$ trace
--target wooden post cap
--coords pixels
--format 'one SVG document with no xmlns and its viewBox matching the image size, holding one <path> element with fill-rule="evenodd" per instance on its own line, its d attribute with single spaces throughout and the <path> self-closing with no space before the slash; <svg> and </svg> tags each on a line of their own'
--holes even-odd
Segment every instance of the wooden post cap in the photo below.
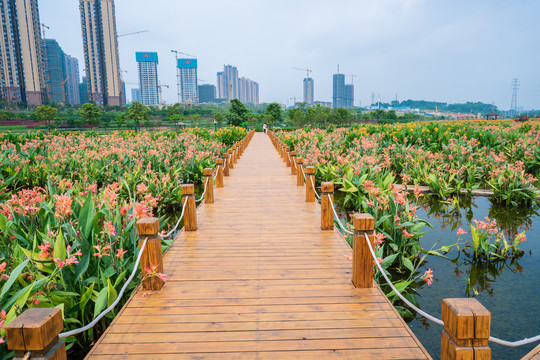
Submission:
<svg viewBox="0 0 540 360">
<path fill-rule="evenodd" d="M 61 310 L 57 308 L 33 308 L 27 310 L 8 325 L 6 327 L 7 345 L 10 350 L 29 351 L 41 351 L 47 348 L 54 340 L 56 343 L 56 338 L 63 329 L 63 322 Z"/>
<path fill-rule="evenodd" d="M 183 196 L 186 195 L 194 195 L 195 191 L 194 186 L 193 184 L 184 184 L 182 185 L 181 186 L 181 192 Z"/>
<path fill-rule="evenodd" d="M 159 219 L 154 217 L 148 217 L 146 218 L 141 219 L 136 223 L 137 233 L 137 234 L 142 235 L 156 235 L 159 231 L 160 228 Z"/>
<path fill-rule="evenodd" d="M 299 157 L 296 159 L 296 163 L 299 164 L 303 164 L 303 158 Z"/>
<path fill-rule="evenodd" d="M 203 176 L 213 176 L 213 169 L 209 168 L 205 168 L 203 171 Z"/>
<path fill-rule="evenodd" d="M 374 229 L 375 223 L 374 218 L 372 215 L 364 213 L 357 213 L 353 215 L 353 225 L 355 230 L 358 231 L 362 231 L 366 232 L 375 230 Z"/>
<path fill-rule="evenodd" d="M 295 151 L 291 151 L 290 153 L 291 157 L 298 155 L 297 154 L 297 152 Z"/>
<path fill-rule="evenodd" d="M 288 147 L 285 148 L 286 152 L 290 152 L 290 147 L 286 146 Z"/>
<path fill-rule="evenodd" d="M 224 159 L 227 159 L 229 157 L 228 153 L 226 153 L 222 155 L 223 160 Z"/>
<path fill-rule="evenodd" d="M 324 182 L 322 183 L 321 184 L 321 189 L 322 193 L 327 194 L 335 193 L 334 192 L 334 184 L 331 182 Z"/>
<path fill-rule="evenodd" d="M 235 151 L 233 149 L 229 149 L 228 152 L 228 154 L 231 154 Z"/>
<path fill-rule="evenodd" d="M 309 166 L 304 170 L 306 170 L 306 174 L 311 175 L 315 174 L 315 168 L 313 166 Z"/>
<path fill-rule="evenodd" d="M 224 161 L 223 159 L 217 159 L 216 161 L 216 165 L 223 165 Z"/>
<path fill-rule="evenodd" d="M 446 332 L 458 347 L 486 346 L 490 335 L 490 324 L 491 314 L 476 298 L 452 298 L 452 299 L 442 299 L 442 319 L 445 325 L 444 327 Z"/>
</svg>

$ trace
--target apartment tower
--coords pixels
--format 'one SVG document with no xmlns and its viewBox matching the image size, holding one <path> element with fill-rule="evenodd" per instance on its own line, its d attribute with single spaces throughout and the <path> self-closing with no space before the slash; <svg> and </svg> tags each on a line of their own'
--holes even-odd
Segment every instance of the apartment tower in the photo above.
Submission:
<svg viewBox="0 0 540 360">
<path fill-rule="evenodd" d="M 0 0 L 1 25 L 3 29 L 3 35 L 0 39 L 0 97 L 10 102 L 23 102 L 29 105 L 42 105 L 45 101 L 47 95 L 41 33 L 40 28 L 40 21 L 37 0 Z"/>
<path fill-rule="evenodd" d="M 80 104 L 79 81 L 80 81 L 79 64 L 78 59 L 66 54 L 65 57 L 65 62 L 67 79 L 66 84 L 67 98 L 67 102 L 72 105 Z"/>
<path fill-rule="evenodd" d="M 136 59 L 138 66 L 139 79 L 140 101 L 145 105 L 159 105 L 160 100 L 159 97 L 159 89 L 157 65 L 158 65 L 158 54 L 155 52 L 136 52 Z"/>
<path fill-rule="evenodd" d="M 197 59 L 193 58 L 183 58 L 178 60 L 178 66 L 180 77 L 180 81 L 181 99 L 184 104 L 198 104 L 198 87 L 197 64 Z"/>
<path fill-rule="evenodd" d="M 308 77 L 309 78 L 304 78 L 303 83 L 303 101 L 308 105 L 310 106 L 314 104 L 314 82 L 312 78 Z"/>
<path fill-rule="evenodd" d="M 125 97 L 120 69 L 115 13 L 114 0 L 80 0 L 79 2 L 81 17 L 81 23 L 83 42 L 85 61 L 85 71 L 86 75 L 89 101 L 101 105 L 119 106 L 125 104 Z"/>
</svg>

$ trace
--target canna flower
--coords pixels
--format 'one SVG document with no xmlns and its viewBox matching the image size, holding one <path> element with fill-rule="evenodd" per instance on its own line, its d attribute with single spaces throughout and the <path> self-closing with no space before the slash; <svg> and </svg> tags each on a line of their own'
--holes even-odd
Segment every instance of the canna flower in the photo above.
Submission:
<svg viewBox="0 0 540 360">
<path fill-rule="evenodd" d="M 468 233 L 461 228 L 460 227 L 457 231 L 457 235 L 460 236 Z"/>
<path fill-rule="evenodd" d="M 71 196 L 63 195 L 56 195 L 53 197 L 57 200 L 56 207 L 56 211 L 54 216 L 58 218 L 62 218 L 66 217 L 72 213 L 74 212 L 71 208 L 72 201 L 72 197 Z"/>
<path fill-rule="evenodd" d="M 119 249 L 117 249 L 117 254 L 115 256 L 118 258 L 122 258 L 125 253 L 127 253 L 127 250 Z"/>
<path fill-rule="evenodd" d="M 110 237 L 114 237 L 116 236 L 114 224 L 113 226 L 112 222 L 105 222 L 103 226 L 103 230 L 99 233 L 109 235 Z"/>
<path fill-rule="evenodd" d="M 428 284 L 429 287 L 433 282 L 433 272 L 431 268 L 429 268 L 429 269 L 425 271 L 423 277 L 422 275 L 422 279 Z"/>
<path fill-rule="evenodd" d="M 41 251 L 39 255 L 39 259 L 48 259 L 51 255 L 51 253 L 53 249 L 49 242 L 44 242 L 44 243 L 38 246 L 38 247 Z"/>
</svg>

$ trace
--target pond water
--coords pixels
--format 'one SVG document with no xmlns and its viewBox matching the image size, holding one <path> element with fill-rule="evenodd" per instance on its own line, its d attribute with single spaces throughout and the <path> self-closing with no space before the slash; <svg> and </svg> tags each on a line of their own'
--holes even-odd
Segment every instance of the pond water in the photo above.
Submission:
<svg viewBox="0 0 540 360">
<path fill-rule="evenodd" d="M 488 268 L 474 265 L 471 260 L 454 249 L 447 255 L 450 260 L 429 255 L 425 268 L 433 269 L 435 280 L 431 286 L 424 286 L 418 289 L 418 302 L 421 309 L 439 318 L 441 314 L 441 302 L 444 298 L 467 297 L 475 296 L 492 314 L 491 335 L 504 340 L 513 341 L 540 335 L 540 218 L 536 209 L 528 208 L 509 210 L 493 206 L 487 198 L 477 197 L 469 201 L 463 201 L 458 211 L 452 211 L 449 206 L 426 199 L 423 207 L 418 208 L 418 217 L 426 220 L 433 226 L 421 240 L 427 249 L 438 242 L 437 246 L 456 244 L 457 238 L 456 232 L 459 227 L 470 233 L 469 223 L 474 219 L 481 220 L 488 216 L 498 222 L 512 240 L 518 232 L 526 230 L 527 241 L 522 243 L 521 247 L 525 252 L 522 257 L 514 261 L 499 262 Z M 435 360 L 440 357 L 440 341 L 442 327 L 418 316 L 408 324 Z M 539 343 L 513 348 L 490 343 L 493 359 L 520 359 Z M 461 238 L 470 241 L 470 234 L 466 234 Z M 468 286 L 467 278 L 471 278 L 471 286 Z"/>
</svg>

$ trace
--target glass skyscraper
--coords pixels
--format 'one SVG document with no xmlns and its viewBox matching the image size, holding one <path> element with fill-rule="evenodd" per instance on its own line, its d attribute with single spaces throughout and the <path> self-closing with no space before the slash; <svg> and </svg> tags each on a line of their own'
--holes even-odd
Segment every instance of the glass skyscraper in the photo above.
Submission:
<svg viewBox="0 0 540 360">
<path fill-rule="evenodd" d="M 158 105 L 160 101 L 159 96 L 159 87 L 157 66 L 158 64 L 158 54 L 155 52 L 136 52 L 136 60 L 138 65 L 139 79 L 140 101 L 145 105 Z"/>
<path fill-rule="evenodd" d="M 188 59 L 184 58 L 182 59 L 178 59 L 178 66 L 180 77 L 180 87 L 181 99 L 184 104 L 198 104 L 198 87 L 197 64 L 197 59 L 193 58 Z"/>
</svg>

